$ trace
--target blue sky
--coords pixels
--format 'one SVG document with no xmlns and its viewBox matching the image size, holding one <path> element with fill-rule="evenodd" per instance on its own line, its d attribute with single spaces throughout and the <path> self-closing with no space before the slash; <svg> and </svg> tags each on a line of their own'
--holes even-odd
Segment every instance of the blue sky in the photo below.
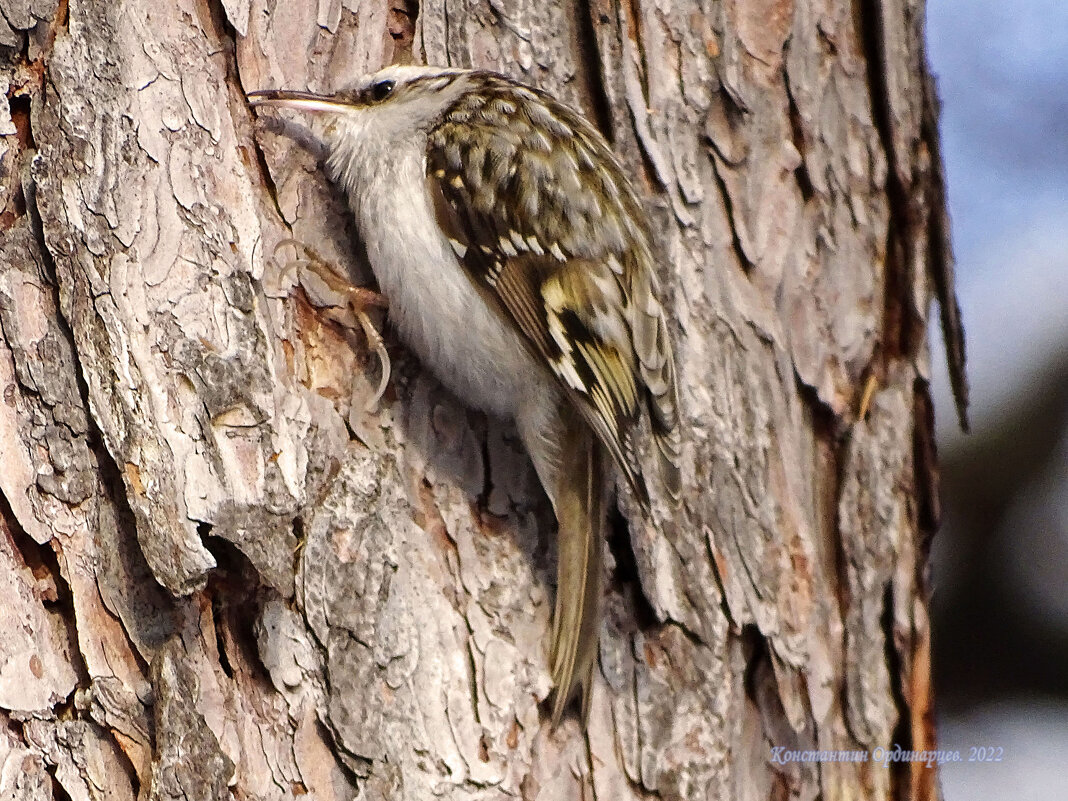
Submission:
<svg viewBox="0 0 1068 801">
<path fill-rule="evenodd" d="M 1022 0 L 1010 4 L 988 0 L 928 0 L 928 51 L 943 103 L 942 131 L 957 263 L 957 278 L 969 349 L 969 369 L 973 390 L 973 422 L 979 430 L 1038 368 L 1045 353 L 1068 342 L 1068 3 L 1063 0 Z M 936 408 L 940 434 L 947 446 L 957 439 L 940 352 L 936 347 L 934 367 Z"/>
<path fill-rule="evenodd" d="M 993 267 L 982 260 L 983 244 L 1012 226 L 1026 227 L 1030 221 L 1058 212 L 1062 226 L 1068 218 L 1068 62 L 1068 5 L 1061 0 L 1031 0 L 1015 3 L 990 2 L 986 0 L 931 0 L 928 15 L 929 56 L 936 72 L 944 104 L 943 131 L 959 257 L 963 265 Z"/>
</svg>

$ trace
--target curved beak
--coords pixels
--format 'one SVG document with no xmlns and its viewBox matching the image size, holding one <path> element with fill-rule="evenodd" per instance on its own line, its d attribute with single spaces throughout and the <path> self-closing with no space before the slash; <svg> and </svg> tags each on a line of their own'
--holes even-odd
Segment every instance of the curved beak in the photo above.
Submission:
<svg viewBox="0 0 1068 801">
<path fill-rule="evenodd" d="M 251 106 L 271 106 L 307 112 L 336 112 L 346 104 L 330 97 L 307 92 L 286 90 L 260 90 L 247 93 L 247 98 Z"/>
</svg>

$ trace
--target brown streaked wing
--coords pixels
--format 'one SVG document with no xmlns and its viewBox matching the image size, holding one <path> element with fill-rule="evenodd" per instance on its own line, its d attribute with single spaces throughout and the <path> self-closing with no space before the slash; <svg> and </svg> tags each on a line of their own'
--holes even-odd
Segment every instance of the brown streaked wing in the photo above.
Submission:
<svg viewBox="0 0 1068 801">
<path fill-rule="evenodd" d="M 428 160 L 428 186 L 439 225 L 450 240 L 461 264 L 496 299 L 501 309 L 526 338 L 534 353 L 550 368 L 584 418 L 611 453 L 643 506 L 649 503 L 632 439 L 640 408 L 628 328 L 623 318 L 622 289 L 611 266 L 598 260 L 570 259 L 560 260 L 548 253 L 533 253 L 522 237 L 498 231 L 493 221 L 472 206 L 465 184 L 433 157 Z M 618 343 L 606 342 L 599 333 L 614 333 Z M 501 247 L 502 236 L 510 252 Z M 618 298 L 606 297 L 614 290 Z"/>
</svg>

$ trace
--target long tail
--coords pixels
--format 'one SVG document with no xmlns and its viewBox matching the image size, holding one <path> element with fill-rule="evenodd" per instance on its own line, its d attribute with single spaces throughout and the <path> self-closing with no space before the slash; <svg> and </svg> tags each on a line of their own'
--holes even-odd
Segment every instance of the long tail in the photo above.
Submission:
<svg viewBox="0 0 1068 801">
<path fill-rule="evenodd" d="M 566 430 L 555 485 L 549 492 L 554 497 L 558 524 L 558 577 L 550 662 L 555 691 L 552 714 L 552 727 L 556 726 L 575 691 L 581 688 L 583 721 L 588 717 L 593 668 L 598 648 L 603 580 L 603 552 L 606 522 L 604 504 L 603 447 L 579 415 L 569 409 L 564 414 Z"/>
</svg>

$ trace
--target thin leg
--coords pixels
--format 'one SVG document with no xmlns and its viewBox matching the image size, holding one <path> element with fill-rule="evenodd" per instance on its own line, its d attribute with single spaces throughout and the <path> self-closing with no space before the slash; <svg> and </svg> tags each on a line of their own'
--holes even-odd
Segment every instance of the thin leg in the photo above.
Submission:
<svg viewBox="0 0 1068 801">
<path fill-rule="evenodd" d="M 283 269 L 283 278 L 295 269 L 302 287 L 326 318 L 351 330 L 359 327 L 367 341 L 378 357 L 381 367 L 381 376 L 378 386 L 367 407 L 370 411 L 375 408 L 384 393 L 391 375 L 391 362 L 382 337 L 367 313 L 368 308 L 386 308 L 389 304 L 384 296 L 367 288 L 354 285 L 339 269 L 306 244 L 291 238 L 282 240 L 275 248 L 275 257 L 283 247 L 290 246 L 301 256 L 286 263 Z M 323 286 L 308 286 L 315 283 L 316 277 Z"/>
</svg>

